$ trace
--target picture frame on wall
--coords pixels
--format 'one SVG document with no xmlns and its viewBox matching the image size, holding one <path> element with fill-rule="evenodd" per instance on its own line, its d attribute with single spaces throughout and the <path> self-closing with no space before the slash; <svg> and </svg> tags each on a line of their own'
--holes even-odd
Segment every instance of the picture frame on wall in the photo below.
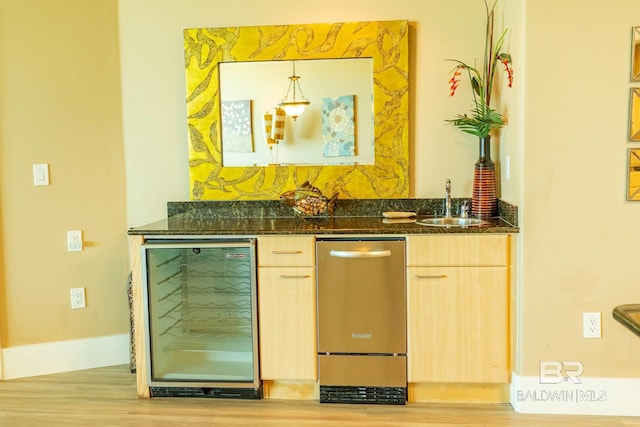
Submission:
<svg viewBox="0 0 640 427">
<path fill-rule="evenodd" d="M 629 148 L 627 156 L 628 173 L 627 178 L 627 201 L 640 201 L 640 148 Z"/>
<path fill-rule="evenodd" d="M 640 141 L 640 87 L 631 87 L 629 94 L 629 120 L 628 129 L 629 127 L 628 140 L 634 142 Z"/>
<path fill-rule="evenodd" d="M 632 29 L 631 52 L 631 59 L 630 80 L 633 82 L 640 82 L 640 26 L 633 26 Z"/>
</svg>

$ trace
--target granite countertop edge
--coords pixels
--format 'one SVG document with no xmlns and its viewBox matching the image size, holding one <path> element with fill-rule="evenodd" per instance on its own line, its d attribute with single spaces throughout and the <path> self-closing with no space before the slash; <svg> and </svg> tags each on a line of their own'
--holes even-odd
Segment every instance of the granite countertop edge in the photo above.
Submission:
<svg viewBox="0 0 640 427">
<path fill-rule="evenodd" d="M 324 235 L 329 234 L 342 235 L 421 234 L 518 233 L 517 218 L 517 207 L 499 200 L 499 217 L 484 219 L 481 226 L 453 227 L 440 227 L 419 225 L 414 222 L 401 221 L 388 223 L 384 219 L 382 212 L 396 211 L 403 212 L 415 212 L 418 219 L 426 217 L 441 216 L 442 199 L 412 199 L 340 200 L 333 217 L 328 215 L 306 218 L 295 218 L 291 209 L 285 207 L 278 201 L 224 201 L 168 202 L 167 207 L 167 218 L 128 230 L 128 235 L 187 236 L 241 236 L 302 234 L 311 235 Z M 457 212 L 458 206 L 467 199 L 453 199 L 453 212 Z"/>
<path fill-rule="evenodd" d="M 131 235 L 183 235 L 240 236 L 268 235 L 325 234 L 414 234 L 459 233 L 518 233 L 519 229 L 497 218 L 487 219 L 486 224 L 479 226 L 456 227 L 425 226 L 414 223 L 384 223 L 381 218 L 362 217 L 338 218 L 316 218 L 301 220 L 290 218 L 240 219 L 233 220 L 227 219 L 192 220 L 176 217 L 172 217 L 142 227 L 132 228 L 127 233 Z"/>
</svg>

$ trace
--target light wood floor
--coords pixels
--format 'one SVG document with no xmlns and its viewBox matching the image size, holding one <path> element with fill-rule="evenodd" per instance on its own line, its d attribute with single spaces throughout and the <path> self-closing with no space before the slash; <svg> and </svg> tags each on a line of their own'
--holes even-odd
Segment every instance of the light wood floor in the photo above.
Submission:
<svg viewBox="0 0 640 427">
<path fill-rule="evenodd" d="M 219 399 L 171 398 L 137 399 L 134 376 L 125 365 L 15 380 L 0 381 L 0 426 L 148 426 L 300 426 L 304 427 L 325 426 L 347 427 L 468 426 L 579 426 L 583 427 L 602 426 L 640 426 L 640 417 L 560 416 L 519 414 L 514 412 L 509 405 L 471 405 L 409 404 L 405 406 L 370 405 L 331 405 L 308 401 L 270 400 L 248 401 Z"/>
</svg>

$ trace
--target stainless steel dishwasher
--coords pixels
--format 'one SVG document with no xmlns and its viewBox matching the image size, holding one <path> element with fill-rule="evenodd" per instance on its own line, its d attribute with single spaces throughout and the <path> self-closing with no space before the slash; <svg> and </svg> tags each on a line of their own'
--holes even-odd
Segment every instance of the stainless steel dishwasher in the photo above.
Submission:
<svg viewBox="0 0 640 427">
<path fill-rule="evenodd" d="M 407 398 L 406 369 L 406 313 L 405 242 L 403 238 L 347 239 L 332 239 L 318 239 L 316 244 L 317 270 L 318 356 L 320 395 L 320 403 L 362 403 L 405 404 Z"/>
</svg>

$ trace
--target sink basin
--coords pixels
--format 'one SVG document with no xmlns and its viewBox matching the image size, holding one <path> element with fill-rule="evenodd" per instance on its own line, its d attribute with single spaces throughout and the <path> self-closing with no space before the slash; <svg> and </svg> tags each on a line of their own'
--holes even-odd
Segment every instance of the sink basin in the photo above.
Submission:
<svg viewBox="0 0 640 427">
<path fill-rule="evenodd" d="M 440 217 L 436 218 L 427 218 L 421 219 L 416 221 L 416 224 L 427 226 L 454 227 L 478 226 L 484 223 L 482 220 L 477 218 L 446 217 L 445 217 Z"/>
</svg>

